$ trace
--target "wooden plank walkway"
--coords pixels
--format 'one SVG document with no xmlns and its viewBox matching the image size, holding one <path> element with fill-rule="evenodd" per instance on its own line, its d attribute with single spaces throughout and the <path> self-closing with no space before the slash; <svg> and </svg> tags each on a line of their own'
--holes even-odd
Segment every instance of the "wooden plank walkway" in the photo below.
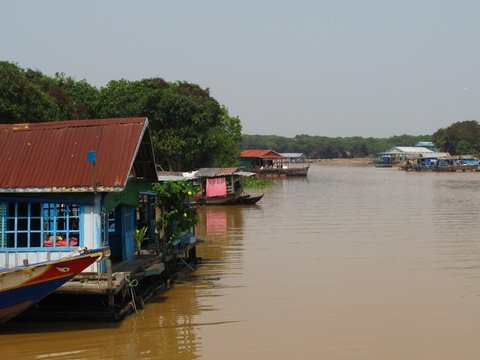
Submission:
<svg viewBox="0 0 480 360">
<path fill-rule="evenodd" d="M 154 275 L 160 275 L 165 269 L 161 256 L 153 255 L 141 255 L 134 259 L 116 264 L 112 265 L 112 274 L 111 289 L 108 285 L 108 277 L 106 274 L 84 273 L 77 275 L 75 278 L 61 286 L 55 293 L 62 294 L 76 293 L 91 294 L 117 294 L 122 288 L 128 284 L 128 281 L 135 279 L 140 280 L 146 277 Z"/>
</svg>

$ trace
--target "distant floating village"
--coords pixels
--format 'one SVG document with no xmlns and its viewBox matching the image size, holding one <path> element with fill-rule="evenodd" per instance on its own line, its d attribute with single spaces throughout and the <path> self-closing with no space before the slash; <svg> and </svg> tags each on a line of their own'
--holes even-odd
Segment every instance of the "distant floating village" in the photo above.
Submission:
<svg viewBox="0 0 480 360">
<path fill-rule="evenodd" d="M 480 171 L 480 161 L 472 155 L 458 155 L 452 156 L 446 152 L 439 152 L 432 142 L 419 142 L 413 147 L 409 147 L 397 146 L 380 153 L 378 157 L 374 163 L 376 167 L 391 167 L 395 166 L 404 171 L 422 171 L 451 172 Z"/>
</svg>

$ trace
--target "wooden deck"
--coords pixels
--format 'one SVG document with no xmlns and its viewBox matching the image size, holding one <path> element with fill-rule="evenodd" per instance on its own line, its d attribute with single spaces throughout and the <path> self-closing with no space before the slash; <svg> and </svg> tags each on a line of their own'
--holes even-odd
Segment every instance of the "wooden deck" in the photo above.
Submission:
<svg viewBox="0 0 480 360">
<path fill-rule="evenodd" d="M 82 273 L 62 286 L 42 301 L 34 308 L 28 310 L 19 316 L 17 320 L 87 320 L 116 321 L 120 320 L 130 313 L 143 307 L 144 303 L 168 288 L 171 280 L 181 271 L 191 271 L 196 264 L 196 249 L 194 243 L 165 257 L 161 255 L 140 255 L 131 260 L 115 264 L 106 259 L 107 272 L 102 274 L 92 273 Z"/>
<path fill-rule="evenodd" d="M 110 282 L 108 274 L 83 273 L 76 276 L 75 278 L 61 286 L 55 293 L 69 294 L 70 293 L 95 294 L 116 294 L 125 286 L 133 280 L 139 281 L 149 276 L 159 275 L 165 271 L 165 266 L 162 260 L 162 256 L 155 256 L 143 255 L 131 260 L 112 265 L 112 272 Z"/>
</svg>

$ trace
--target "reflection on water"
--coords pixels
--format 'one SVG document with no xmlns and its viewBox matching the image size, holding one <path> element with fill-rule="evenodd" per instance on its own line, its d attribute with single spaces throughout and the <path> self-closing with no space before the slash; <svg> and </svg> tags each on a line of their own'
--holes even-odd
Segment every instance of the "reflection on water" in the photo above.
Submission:
<svg viewBox="0 0 480 360">
<path fill-rule="evenodd" d="M 178 283 L 139 313 L 118 324 L 54 324 L 6 323 L 0 329 L 0 345 L 6 358 L 63 359 L 109 359 L 124 358 L 179 359 L 369 359 L 474 359 L 480 356 L 480 345 L 477 340 L 480 314 L 480 218 L 480 174 L 470 173 L 408 173 L 389 169 L 349 166 L 311 166 L 308 179 L 283 179 L 276 181 L 258 206 L 199 207 L 200 222 L 196 232 L 202 241 L 197 250 L 204 263 L 187 282 Z"/>
</svg>

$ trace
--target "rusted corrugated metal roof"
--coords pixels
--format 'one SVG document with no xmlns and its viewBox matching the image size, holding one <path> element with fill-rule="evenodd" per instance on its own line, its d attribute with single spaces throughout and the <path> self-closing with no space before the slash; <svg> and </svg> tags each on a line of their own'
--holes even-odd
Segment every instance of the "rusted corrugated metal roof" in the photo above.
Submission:
<svg viewBox="0 0 480 360">
<path fill-rule="evenodd" d="M 242 150 L 241 153 L 240 157 L 245 158 L 252 158 L 271 159 L 285 159 L 286 157 L 272 150 L 262 149 L 254 150 L 256 149 L 248 149 L 246 150 Z"/>
<path fill-rule="evenodd" d="M 199 178 L 206 177 L 217 177 L 231 175 L 238 171 L 238 168 L 234 167 L 236 168 L 202 168 L 196 171 L 195 173 L 195 177 Z"/>
<path fill-rule="evenodd" d="M 16 189 L 28 189 L 32 191 L 49 191 L 53 188 L 69 191 L 93 191 L 93 165 L 87 161 L 87 152 L 96 150 L 96 186 L 102 188 L 123 189 L 133 166 L 135 173 L 139 172 L 142 178 L 151 177 L 156 179 L 156 173 L 148 126 L 148 120 L 144 118 L 121 118 L 115 119 L 77 120 L 58 122 L 0 125 L 0 191 L 4 192 Z M 142 158 L 140 163 L 149 163 L 148 168 L 143 165 L 133 165 L 137 155 Z M 143 136 L 148 134 L 148 141 L 142 143 Z"/>
<path fill-rule="evenodd" d="M 219 168 L 218 171 L 218 175 L 231 175 L 235 173 L 239 169 L 236 167 L 232 167 L 228 168 Z"/>
</svg>

